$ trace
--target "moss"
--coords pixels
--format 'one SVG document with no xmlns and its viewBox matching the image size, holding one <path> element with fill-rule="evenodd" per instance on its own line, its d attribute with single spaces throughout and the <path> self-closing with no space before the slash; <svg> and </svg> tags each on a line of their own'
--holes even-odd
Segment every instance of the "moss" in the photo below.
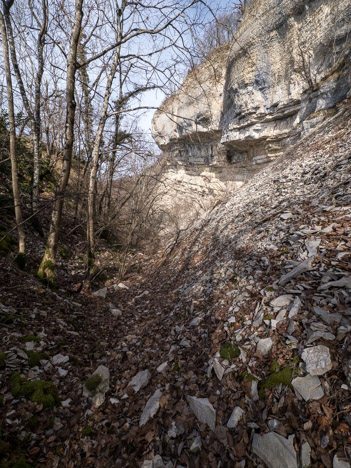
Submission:
<svg viewBox="0 0 351 468">
<path fill-rule="evenodd" d="M 34 416 L 27 421 L 26 427 L 30 432 L 34 432 L 38 427 L 39 426 L 39 422 L 38 417 Z"/>
<path fill-rule="evenodd" d="M 92 434 L 94 431 L 92 427 L 87 427 L 82 430 L 82 436 L 85 437 L 86 437 Z"/>
<path fill-rule="evenodd" d="M 40 342 L 40 338 L 36 336 L 32 335 L 27 335 L 19 338 L 19 340 L 21 343 L 34 342 L 38 343 Z"/>
<path fill-rule="evenodd" d="M 33 351 L 27 351 L 27 354 L 29 358 L 29 360 L 28 362 L 30 367 L 33 367 L 38 366 L 41 360 L 47 360 L 49 359 L 49 355 L 46 353 L 40 353 Z"/>
<path fill-rule="evenodd" d="M 18 243 L 16 238 L 10 235 L 6 235 L 6 229 L 4 230 L 0 229 L 0 239 L 2 239 L 0 242 L 0 253 L 5 254 L 9 252 L 13 251 L 17 249 Z"/>
<path fill-rule="evenodd" d="M 40 265 L 37 275 L 38 278 L 44 281 L 49 285 L 53 287 L 55 287 L 54 271 L 55 267 L 55 262 L 51 260 L 43 260 Z"/>
<path fill-rule="evenodd" d="M 288 255 L 289 254 L 289 250 L 287 249 L 285 249 L 278 254 L 281 256 Z"/>
<path fill-rule="evenodd" d="M 270 369 L 271 374 L 272 372 L 276 372 L 279 368 L 279 363 L 277 361 L 273 361 L 271 364 Z"/>
<path fill-rule="evenodd" d="M 98 387 L 102 381 L 102 379 L 100 375 L 98 374 L 94 374 L 86 380 L 85 385 L 85 386 L 90 392 L 94 392 Z"/>
<path fill-rule="evenodd" d="M 31 401 L 40 404 L 42 404 L 44 408 L 52 408 L 60 402 L 60 397 L 59 399 L 57 388 L 53 382 L 47 381 L 29 381 L 26 379 L 21 377 L 19 373 L 16 373 L 11 376 L 12 385 L 11 390 L 12 394 L 16 397 L 22 396 Z"/>
<path fill-rule="evenodd" d="M 15 316 L 11 314 L 5 314 L 1 316 L 0 317 L 0 324 L 8 325 L 14 323 L 15 319 Z"/>
<path fill-rule="evenodd" d="M 274 372 L 269 375 L 267 379 L 260 384 L 259 394 L 262 399 L 265 395 L 265 390 L 266 388 L 270 389 L 275 387 L 281 384 L 285 385 L 291 388 L 292 372 L 291 367 L 287 366 L 278 372 Z"/>
<path fill-rule="evenodd" d="M 240 376 L 240 380 L 250 382 L 256 381 L 259 380 L 247 371 L 244 371 Z"/>
<path fill-rule="evenodd" d="M 221 345 L 220 354 L 221 358 L 228 360 L 230 363 L 234 358 L 238 358 L 240 355 L 240 349 L 236 346 L 229 342 L 226 342 Z"/>
<path fill-rule="evenodd" d="M 175 372 L 179 372 L 180 370 L 180 365 L 178 360 L 175 360 L 173 368 L 174 373 Z"/>
<path fill-rule="evenodd" d="M 5 365 L 5 354 L 4 352 L 0 352 L 0 367 L 6 366 Z"/>
<path fill-rule="evenodd" d="M 268 292 L 274 292 L 275 290 L 273 287 L 269 286 L 264 289 Z"/>
<path fill-rule="evenodd" d="M 64 259 L 68 258 L 69 256 L 68 252 L 66 250 L 63 246 L 59 246 L 58 248 L 60 256 Z"/>
<path fill-rule="evenodd" d="M 264 316 L 264 320 L 272 320 L 273 319 L 273 315 L 269 314 L 268 314 Z"/>
</svg>

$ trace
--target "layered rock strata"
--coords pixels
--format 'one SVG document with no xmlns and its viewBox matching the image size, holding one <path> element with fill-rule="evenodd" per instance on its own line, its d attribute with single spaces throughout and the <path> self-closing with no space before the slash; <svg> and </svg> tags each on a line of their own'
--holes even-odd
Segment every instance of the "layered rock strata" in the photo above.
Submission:
<svg viewBox="0 0 351 468">
<path fill-rule="evenodd" d="M 166 153 L 169 167 L 164 179 L 169 186 L 171 199 L 178 195 L 183 199 L 205 199 L 236 188 L 295 143 L 299 138 L 324 120 L 337 112 L 337 104 L 350 96 L 351 80 L 350 51 L 351 4 L 349 0 L 253 0 L 247 9 L 239 30 L 231 44 L 212 51 L 203 64 L 190 72 L 177 93 L 165 101 L 155 115 L 153 121 L 153 136 L 160 148 Z"/>
</svg>

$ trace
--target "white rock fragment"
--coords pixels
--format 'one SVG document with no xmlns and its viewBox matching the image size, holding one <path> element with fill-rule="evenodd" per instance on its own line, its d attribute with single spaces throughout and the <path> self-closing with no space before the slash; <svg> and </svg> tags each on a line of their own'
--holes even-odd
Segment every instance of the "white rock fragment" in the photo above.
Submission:
<svg viewBox="0 0 351 468">
<path fill-rule="evenodd" d="M 278 284 L 283 286 L 289 282 L 290 280 L 303 273 L 311 270 L 314 257 L 309 257 L 289 272 L 281 277 Z"/>
<path fill-rule="evenodd" d="M 342 460 L 336 454 L 333 459 L 333 468 L 351 468 L 350 462 Z"/>
<path fill-rule="evenodd" d="M 111 309 L 111 312 L 113 316 L 117 318 L 117 317 L 121 317 L 122 315 L 122 311 L 119 309 Z"/>
<path fill-rule="evenodd" d="M 165 362 L 159 365 L 156 370 L 158 371 L 156 372 L 163 373 L 165 371 L 168 365 L 168 361 L 165 361 Z"/>
<path fill-rule="evenodd" d="M 330 356 L 329 348 L 323 345 L 319 345 L 314 347 L 309 348 L 305 348 L 301 356 L 306 365 L 306 369 L 309 374 L 314 375 L 322 375 L 332 369 L 332 364 Z"/>
<path fill-rule="evenodd" d="M 93 295 L 97 297 L 106 298 L 107 292 L 108 292 L 107 287 L 105 287 L 93 293 Z"/>
<path fill-rule="evenodd" d="M 58 373 L 60 377 L 64 377 L 68 374 L 68 370 L 66 370 L 62 368 L 59 367 L 57 370 L 58 370 Z"/>
<path fill-rule="evenodd" d="M 120 400 L 116 398 L 112 397 L 110 399 L 110 403 L 112 404 L 116 404 L 120 403 Z"/>
<path fill-rule="evenodd" d="M 236 407 L 235 407 L 231 415 L 229 421 L 228 419 L 227 427 L 231 429 L 236 427 L 239 422 L 242 418 L 245 412 L 245 411 L 238 406 Z"/>
<path fill-rule="evenodd" d="M 117 284 L 118 285 L 114 287 L 116 288 L 123 289 L 125 290 L 128 290 L 129 288 L 128 286 L 121 282 Z"/>
<path fill-rule="evenodd" d="M 201 451 L 202 445 L 202 443 L 201 436 L 196 436 L 193 441 L 191 447 L 190 445 L 190 450 L 192 453 L 196 453 Z"/>
<path fill-rule="evenodd" d="M 181 346 L 186 348 L 190 348 L 191 347 L 191 343 L 188 341 L 190 340 L 188 340 L 184 338 L 184 339 L 181 340 L 180 345 Z"/>
<path fill-rule="evenodd" d="M 198 325 L 201 321 L 201 318 L 200 317 L 196 317 L 190 322 L 189 327 L 193 327 Z"/>
<path fill-rule="evenodd" d="M 318 248 L 321 242 L 321 239 L 319 238 L 312 238 L 305 241 L 305 244 L 308 251 L 308 256 L 311 257 L 312 257 L 316 256 L 318 252 Z"/>
<path fill-rule="evenodd" d="M 55 365 L 63 364 L 68 362 L 69 360 L 69 356 L 64 356 L 60 354 L 58 354 L 52 357 L 52 364 Z"/>
<path fill-rule="evenodd" d="M 293 443 L 293 436 L 288 439 L 286 439 L 280 435 L 274 432 L 270 432 L 264 435 L 254 434 L 253 438 L 252 447 L 253 452 L 266 464 L 268 468 L 297 468 L 297 458 Z"/>
<path fill-rule="evenodd" d="M 187 396 L 187 401 L 191 409 L 199 421 L 207 425 L 213 430 L 215 429 L 216 417 L 216 412 L 212 405 L 207 398 L 200 398 L 189 396 Z"/>
<path fill-rule="evenodd" d="M 297 377 L 291 382 L 294 389 L 298 397 L 302 397 L 305 401 L 316 400 L 321 399 L 324 395 L 324 391 L 321 385 L 320 379 L 316 376 L 308 375 L 304 377 Z"/>
<path fill-rule="evenodd" d="M 132 379 L 128 385 L 128 386 L 132 386 L 136 394 L 139 390 L 147 385 L 151 377 L 149 370 L 144 370 L 139 372 L 132 378 Z"/>
<path fill-rule="evenodd" d="M 216 375 L 219 381 L 221 381 L 223 377 L 225 370 L 222 366 L 217 358 L 214 358 L 213 361 L 213 367 Z"/>
<path fill-rule="evenodd" d="M 302 467 L 300 468 L 307 468 L 311 466 L 311 448 L 307 441 L 303 441 L 301 446 L 300 453 L 300 458 Z"/>
<path fill-rule="evenodd" d="M 157 412 L 159 408 L 159 405 L 160 399 L 162 395 L 162 391 L 159 389 L 157 389 L 147 402 L 143 411 L 139 422 L 139 426 L 142 426 L 148 422 Z"/>
<path fill-rule="evenodd" d="M 288 294 L 286 295 L 282 295 L 274 299 L 270 302 L 270 305 L 273 307 L 279 308 L 288 306 L 293 299 L 293 296 Z"/>
<path fill-rule="evenodd" d="M 264 339 L 260 339 L 257 344 L 257 351 L 258 351 L 262 352 L 263 356 L 266 356 L 270 351 L 273 345 L 273 342 L 271 338 L 262 338 Z"/>
</svg>

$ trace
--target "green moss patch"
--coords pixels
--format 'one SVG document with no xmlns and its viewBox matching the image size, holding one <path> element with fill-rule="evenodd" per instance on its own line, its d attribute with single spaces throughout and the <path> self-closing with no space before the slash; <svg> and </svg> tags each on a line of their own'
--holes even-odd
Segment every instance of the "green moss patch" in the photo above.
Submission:
<svg viewBox="0 0 351 468">
<path fill-rule="evenodd" d="M 33 351 L 27 351 L 27 354 L 29 358 L 29 360 L 28 362 L 30 367 L 34 367 L 39 365 L 41 360 L 49 360 L 49 355 L 46 353 L 40 353 Z"/>
<path fill-rule="evenodd" d="M 6 235 L 6 230 L 4 230 L 0 228 L 0 239 L 2 239 L 0 242 L 0 254 L 5 254 L 9 252 L 14 251 L 17 249 L 18 245 L 17 239 L 14 237 L 10 235 Z"/>
<path fill-rule="evenodd" d="M 39 404 L 42 404 L 44 408 L 52 408 L 60 402 L 57 388 L 53 382 L 47 381 L 28 381 L 28 379 L 21 377 L 19 373 L 12 374 L 11 380 L 12 384 L 11 389 L 12 394 L 16 397 L 25 397 L 26 399 Z"/>
<path fill-rule="evenodd" d="M 226 342 L 221 345 L 220 354 L 221 358 L 224 359 L 228 360 L 230 362 L 234 359 L 239 357 L 240 355 L 240 351 L 239 347 L 229 342 Z"/>
<path fill-rule="evenodd" d="M 25 343 L 30 342 L 34 342 L 38 343 L 40 342 L 40 338 L 36 336 L 32 335 L 27 335 L 19 338 L 19 341 L 24 344 Z"/>
<path fill-rule="evenodd" d="M 175 372 L 179 372 L 180 370 L 180 365 L 178 360 L 175 360 L 173 368 L 174 373 Z"/>
<path fill-rule="evenodd" d="M 293 375 L 292 370 L 288 365 L 281 370 L 277 372 L 273 372 L 268 376 L 266 380 L 262 382 L 259 386 L 259 394 L 261 398 L 265 398 L 265 389 L 270 389 L 275 387 L 281 384 L 287 386 L 291 388 L 291 382 Z"/>
<path fill-rule="evenodd" d="M 85 386 L 90 392 L 94 392 L 98 387 L 102 381 L 102 379 L 100 375 L 96 374 L 94 374 L 86 380 L 85 385 Z"/>
<path fill-rule="evenodd" d="M 257 381 L 257 378 L 255 377 L 247 371 L 245 371 L 241 374 L 240 375 L 240 380 L 243 381 L 251 382 L 253 381 Z"/>
</svg>

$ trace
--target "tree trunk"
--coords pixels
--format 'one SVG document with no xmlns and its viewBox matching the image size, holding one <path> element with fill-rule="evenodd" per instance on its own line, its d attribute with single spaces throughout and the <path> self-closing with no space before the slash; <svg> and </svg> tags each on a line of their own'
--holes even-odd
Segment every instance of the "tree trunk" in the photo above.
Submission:
<svg viewBox="0 0 351 468">
<path fill-rule="evenodd" d="M 83 0 L 76 0 L 75 7 L 75 16 L 74 23 L 71 35 L 67 67 L 66 92 L 66 107 L 65 140 L 61 175 L 58 187 L 55 194 L 55 200 L 51 219 L 49 235 L 47 240 L 46 249 L 38 271 L 38 276 L 50 282 L 54 282 L 54 273 L 55 261 L 57 250 L 59 233 L 61 222 L 65 194 L 70 174 L 73 148 L 74 136 L 75 108 L 76 110 L 75 95 L 75 82 L 77 66 L 77 51 L 82 24 L 83 12 Z"/>
<path fill-rule="evenodd" d="M 104 129 L 106 121 L 109 102 L 111 94 L 113 81 L 116 73 L 120 58 L 120 51 L 121 47 L 117 46 L 106 86 L 103 105 L 100 120 L 94 142 L 88 192 L 88 211 L 87 234 L 87 254 L 88 264 L 87 266 L 90 273 L 92 273 L 94 268 L 95 244 L 95 208 L 97 171 L 99 159 L 99 153 Z M 118 26 L 118 43 L 121 39 L 121 33 L 120 20 Z"/>
<path fill-rule="evenodd" d="M 18 177 L 18 172 L 16 154 L 16 144 L 15 119 L 13 93 L 8 44 L 7 35 L 4 17 L 1 11 L 0 13 L 0 24 L 5 73 L 6 77 L 8 105 L 8 111 L 10 131 L 10 152 L 11 166 L 12 186 L 14 202 L 15 214 L 18 236 L 18 261 L 22 256 L 21 266 L 24 266 L 25 262 L 25 234 L 24 230 Z"/>
</svg>

